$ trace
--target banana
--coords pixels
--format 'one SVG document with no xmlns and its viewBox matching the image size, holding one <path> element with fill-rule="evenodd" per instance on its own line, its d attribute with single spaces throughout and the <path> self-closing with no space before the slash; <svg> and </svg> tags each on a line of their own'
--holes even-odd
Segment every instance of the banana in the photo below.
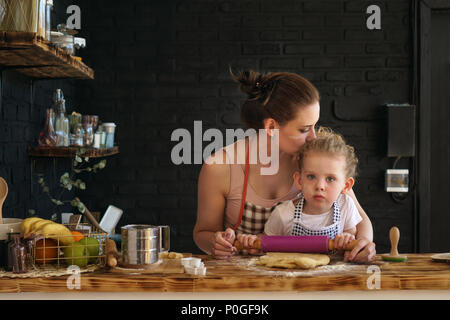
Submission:
<svg viewBox="0 0 450 320">
<path fill-rule="evenodd" d="M 74 238 L 70 230 L 63 225 L 61 224 L 56 223 L 52 223 L 50 224 L 46 224 L 42 227 L 41 232 L 42 235 L 46 238 L 50 238 L 60 242 L 59 243 L 66 246 L 71 244 L 74 242 Z"/>
<path fill-rule="evenodd" d="M 32 224 L 29 232 L 31 233 L 29 234 L 36 234 L 40 233 L 40 231 L 45 225 L 54 223 L 53 221 L 47 220 L 40 220 L 38 221 L 37 221 Z"/>
<path fill-rule="evenodd" d="M 21 231 L 23 235 L 28 234 L 31 228 L 31 225 L 35 222 L 42 220 L 44 220 L 44 219 L 37 217 L 31 217 L 23 220 L 21 224 Z"/>
</svg>

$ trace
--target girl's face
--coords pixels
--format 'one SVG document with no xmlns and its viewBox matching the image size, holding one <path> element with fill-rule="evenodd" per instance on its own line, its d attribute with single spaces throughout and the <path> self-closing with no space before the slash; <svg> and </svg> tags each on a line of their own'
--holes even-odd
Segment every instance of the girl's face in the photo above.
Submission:
<svg viewBox="0 0 450 320">
<path fill-rule="evenodd" d="M 320 107 L 319 102 L 317 102 L 305 107 L 298 108 L 295 118 L 291 120 L 284 125 L 278 128 L 279 130 L 279 150 L 289 154 L 297 154 L 305 142 L 316 138 L 315 130 L 315 126 L 319 119 L 320 113 Z"/>
<path fill-rule="evenodd" d="M 353 178 L 346 177 L 346 163 L 344 155 L 334 155 L 322 152 L 309 151 L 303 158 L 301 172 L 294 173 L 294 179 L 299 190 L 301 190 L 309 208 L 313 210 L 311 213 L 319 214 L 325 212 L 330 209 L 333 203 L 338 197 L 340 193 L 344 193 L 348 191 L 352 188 L 354 182 Z"/>
</svg>

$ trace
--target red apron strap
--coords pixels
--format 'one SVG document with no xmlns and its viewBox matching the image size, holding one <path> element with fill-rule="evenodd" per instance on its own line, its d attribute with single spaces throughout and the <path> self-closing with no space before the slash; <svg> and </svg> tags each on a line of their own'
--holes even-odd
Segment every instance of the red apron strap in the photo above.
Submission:
<svg viewBox="0 0 450 320">
<path fill-rule="evenodd" d="M 242 219 L 244 208 L 246 196 L 247 186 L 248 182 L 249 162 L 249 145 L 250 141 L 249 140 L 247 147 L 247 152 L 245 166 L 245 170 L 244 183 L 242 197 L 241 205 L 240 210 L 238 222 L 233 226 L 231 227 L 234 231 L 235 230 L 240 226 Z"/>
</svg>

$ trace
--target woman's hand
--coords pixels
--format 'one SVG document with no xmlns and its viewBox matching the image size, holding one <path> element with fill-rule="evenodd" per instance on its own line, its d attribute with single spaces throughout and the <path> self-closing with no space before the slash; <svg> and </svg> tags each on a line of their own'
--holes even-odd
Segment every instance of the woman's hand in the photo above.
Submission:
<svg viewBox="0 0 450 320">
<path fill-rule="evenodd" d="M 254 242 L 259 238 L 257 235 L 247 234 L 237 234 L 237 239 L 240 243 L 246 252 L 247 251 L 249 254 L 254 255 L 261 255 L 262 251 L 259 249 L 254 249 L 253 246 Z"/>
<path fill-rule="evenodd" d="M 350 242 L 354 240 L 355 240 L 355 236 L 352 234 L 347 232 L 343 232 L 343 233 L 336 235 L 334 239 L 334 245 L 335 249 L 340 250 L 341 250 L 345 249 L 346 245 Z"/>
<path fill-rule="evenodd" d="M 214 242 L 211 254 L 217 259 L 228 259 L 237 252 L 236 248 L 233 245 L 235 238 L 235 234 L 234 229 L 228 228 L 224 231 L 219 231 L 214 234 Z"/>
<path fill-rule="evenodd" d="M 350 261 L 351 262 L 366 263 L 371 261 L 375 258 L 376 252 L 375 247 L 375 243 L 365 238 L 359 238 L 357 244 L 352 251 L 345 251 L 344 256 L 344 262 Z"/>
</svg>

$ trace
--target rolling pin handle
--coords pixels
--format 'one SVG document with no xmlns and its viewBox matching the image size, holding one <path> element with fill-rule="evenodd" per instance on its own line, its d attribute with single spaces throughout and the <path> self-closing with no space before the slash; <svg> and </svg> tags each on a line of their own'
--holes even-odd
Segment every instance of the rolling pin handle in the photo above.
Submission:
<svg viewBox="0 0 450 320">
<path fill-rule="evenodd" d="M 251 248 L 247 248 L 250 249 L 261 249 L 261 239 L 259 238 L 255 240 L 252 245 Z M 244 249 L 243 245 L 237 240 L 235 240 L 234 244 L 233 244 L 235 248 L 239 251 Z"/>
<path fill-rule="evenodd" d="M 354 240 L 350 242 L 349 242 L 344 249 L 345 251 L 349 251 L 353 250 L 354 247 L 358 244 L 359 240 Z M 328 250 L 330 251 L 335 249 L 334 242 L 334 240 L 333 239 L 329 239 L 328 242 Z"/>
</svg>

